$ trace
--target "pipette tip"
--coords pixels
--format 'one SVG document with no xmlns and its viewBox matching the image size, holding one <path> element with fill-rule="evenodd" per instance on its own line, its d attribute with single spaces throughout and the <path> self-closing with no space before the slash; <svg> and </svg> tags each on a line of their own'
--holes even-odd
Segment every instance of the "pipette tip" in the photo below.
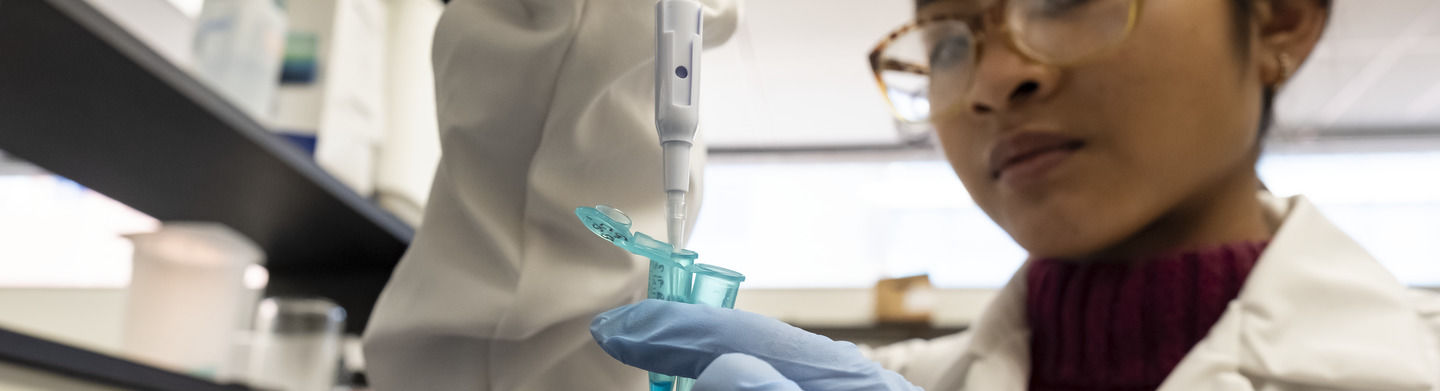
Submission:
<svg viewBox="0 0 1440 391">
<path fill-rule="evenodd" d="M 684 248 L 684 237 L 686 222 L 685 191 L 667 191 L 667 232 L 669 241 L 676 251 L 678 251 Z"/>
</svg>

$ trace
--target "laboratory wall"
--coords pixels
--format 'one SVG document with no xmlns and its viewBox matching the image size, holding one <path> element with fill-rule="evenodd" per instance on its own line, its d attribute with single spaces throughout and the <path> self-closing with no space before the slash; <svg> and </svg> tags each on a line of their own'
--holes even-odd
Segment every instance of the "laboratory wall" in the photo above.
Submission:
<svg viewBox="0 0 1440 391">
<path fill-rule="evenodd" d="M 1005 283 L 1027 255 L 974 204 L 945 161 L 879 154 L 831 154 L 795 155 L 783 160 L 746 155 L 716 156 L 706 175 L 711 190 L 698 220 L 693 244 L 709 262 L 730 265 L 750 272 L 749 288 L 867 288 L 879 279 L 925 274 L 941 289 L 994 289 Z M 1405 282 L 1416 286 L 1440 286 L 1440 240 L 1440 230 L 1433 218 L 1440 215 L 1440 181 L 1413 179 L 1432 178 L 1440 171 L 1440 155 L 1433 140 L 1350 140 L 1302 144 L 1273 142 L 1257 167 L 1262 180 L 1276 196 L 1305 195 Z"/>
</svg>

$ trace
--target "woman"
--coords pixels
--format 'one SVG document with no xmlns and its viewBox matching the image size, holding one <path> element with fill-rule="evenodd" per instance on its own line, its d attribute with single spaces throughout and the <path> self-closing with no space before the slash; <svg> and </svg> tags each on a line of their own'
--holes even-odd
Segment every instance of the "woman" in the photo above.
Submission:
<svg viewBox="0 0 1440 391">
<path fill-rule="evenodd" d="M 831 341 L 753 314 L 650 301 L 613 310 L 597 317 L 590 329 L 604 350 L 627 364 L 681 376 L 698 376 L 697 390 L 797 390 L 924 389 L 931 390 L 1333 390 L 1440 390 L 1440 299 L 1410 292 L 1302 197 L 1278 199 L 1263 192 L 1254 169 L 1274 93 L 1306 58 L 1322 35 L 1331 7 L 1327 0 L 920 0 L 916 26 L 902 28 L 870 57 L 879 74 L 910 71 L 928 87 L 928 106 L 907 104 L 891 91 L 897 114 L 933 122 L 950 163 L 978 205 L 1032 255 L 967 334 L 870 350 Z M 922 51 L 905 54 L 904 41 L 917 36 Z"/>
</svg>

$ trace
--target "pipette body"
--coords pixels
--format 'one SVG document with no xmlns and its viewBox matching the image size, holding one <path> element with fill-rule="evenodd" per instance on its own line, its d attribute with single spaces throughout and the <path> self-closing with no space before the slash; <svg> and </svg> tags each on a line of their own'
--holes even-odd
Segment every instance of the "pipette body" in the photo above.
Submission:
<svg viewBox="0 0 1440 391">
<path fill-rule="evenodd" d="M 690 153 L 698 123 L 700 58 L 703 47 L 703 6 L 694 0 L 660 0 L 656 6 L 655 113 L 656 125 L 662 150 L 663 168 L 663 187 L 667 201 L 667 228 L 668 240 L 677 249 L 684 248 L 684 235 L 686 220 L 685 196 L 689 189 Z"/>
</svg>

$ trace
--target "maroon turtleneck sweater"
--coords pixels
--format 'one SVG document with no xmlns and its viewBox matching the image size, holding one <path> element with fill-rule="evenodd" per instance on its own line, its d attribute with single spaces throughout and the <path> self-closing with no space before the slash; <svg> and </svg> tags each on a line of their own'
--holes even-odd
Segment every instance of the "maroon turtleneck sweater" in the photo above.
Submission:
<svg viewBox="0 0 1440 391">
<path fill-rule="evenodd" d="M 1205 250 L 1183 252 L 1124 262 L 1072 262 L 1043 258 L 1033 262 L 1027 274 L 1027 317 L 1032 330 L 1030 391 L 1155 390 L 1190 349 L 1203 338 L 1225 310 L 1227 303 L 1237 296 L 1246 278 L 1267 243 L 1234 244 Z"/>
</svg>

